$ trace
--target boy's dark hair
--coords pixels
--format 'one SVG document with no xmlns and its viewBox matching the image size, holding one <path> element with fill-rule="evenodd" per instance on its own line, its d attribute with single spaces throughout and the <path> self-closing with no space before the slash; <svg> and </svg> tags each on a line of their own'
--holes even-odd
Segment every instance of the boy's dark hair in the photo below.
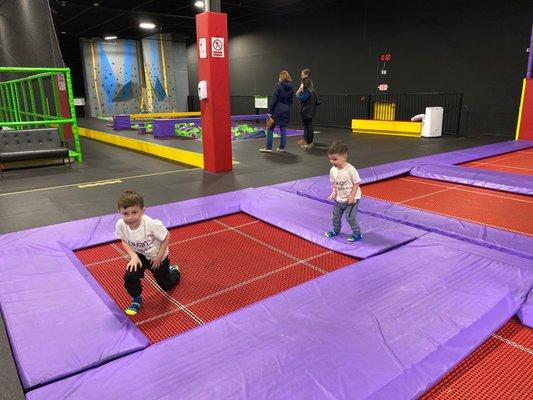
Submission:
<svg viewBox="0 0 533 400">
<path fill-rule="evenodd" d="M 334 141 L 328 150 L 328 154 L 330 155 L 335 154 L 342 154 L 340 155 L 348 154 L 348 146 L 342 141 Z"/>
<path fill-rule="evenodd" d="M 131 207 L 134 206 L 139 206 L 140 208 L 144 208 L 144 202 L 142 196 L 136 192 L 132 191 L 124 191 L 119 197 L 117 203 L 118 209 Z"/>
</svg>

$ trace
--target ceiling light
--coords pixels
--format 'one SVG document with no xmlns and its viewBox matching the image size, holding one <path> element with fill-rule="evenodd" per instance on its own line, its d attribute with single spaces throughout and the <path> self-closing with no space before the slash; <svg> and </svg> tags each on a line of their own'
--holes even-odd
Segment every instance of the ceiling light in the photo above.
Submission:
<svg viewBox="0 0 533 400">
<path fill-rule="evenodd" d="M 193 4 L 198 8 L 204 8 L 204 2 L 202 1 L 197 1 Z"/>
<path fill-rule="evenodd" d="M 107 40 L 112 40 L 117 39 L 117 36 L 105 36 L 104 39 Z"/>
<path fill-rule="evenodd" d="M 153 29 L 155 28 L 155 24 L 146 22 L 143 22 L 139 24 L 139 27 L 143 29 Z"/>
</svg>

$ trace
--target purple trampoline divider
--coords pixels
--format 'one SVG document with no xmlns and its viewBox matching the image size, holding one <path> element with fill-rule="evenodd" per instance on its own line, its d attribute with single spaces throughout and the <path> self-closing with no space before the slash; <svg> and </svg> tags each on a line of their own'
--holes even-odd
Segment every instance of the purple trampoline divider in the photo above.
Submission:
<svg viewBox="0 0 533 400">
<path fill-rule="evenodd" d="M 120 130 L 131 129 L 131 122 L 130 115 L 128 114 L 120 114 L 116 115 L 113 115 L 113 130 Z"/>
<path fill-rule="evenodd" d="M 329 175 L 323 175 L 314 177 L 301 179 L 287 182 L 270 186 L 270 187 L 293 193 L 297 193 L 312 198 L 319 200 L 326 199 L 331 192 L 331 183 L 329 179 Z M 362 180 L 362 184 L 366 184 L 399 176 L 408 174 L 412 168 L 405 161 L 400 162 L 359 169 L 358 172 Z"/>
<path fill-rule="evenodd" d="M 523 324 L 528 327 L 533 328 L 533 290 L 531 290 L 525 303 L 522 307 L 518 312 L 517 315 L 522 323 Z"/>
<path fill-rule="evenodd" d="M 365 198 L 364 193 L 359 208 L 361 213 L 383 218 L 393 221 L 472 243 L 531 260 L 533 259 L 533 237 L 527 236 L 458 219 L 414 209 L 380 200 Z"/>
<path fill-rule="evenodd" d="M 428 156 L 384 164 L 372 167 L 358 169 L 363 184 L 369 183 L 391 178 L 409 173 L 411 169 L 420 165 L 431 164 L 445 164 L 449 165 L 458 164 L 482 158 L 533 147 L 533 141 L 508 141 L 504 142 L 471 148 Z M 323 196 L 326 192 L 330 190 L 329 175 L 319 176 L 292 181 L 270 186 L 275 188 L 294 193 L 301 191 L 308 194 L 314 191 L 316 197 Z M 327 192 L 325 199 L 329 194 Z"/>
<path fill-rule="evenodd" d="M 14 246 L 23 247 L 31 244 L 40 245 L 45 244 L 50 248 L 59 249 L 63 247 L 74 250 L 116 240 L 115 233 L 115 224 L 120 217 L 118 213 L 36 228 L 0 235 L 0 248 L 6 248 Z M 252 194 L 255 189 L 245 189 L 211 196 L 171 203 L 147 208 L 146 213 L 153 218 L 161 220 L 166 227 L 173 227 L 233 213 L 239 212 L 241 202 L 247 200 Z"/>
<path fill-rule="evenodd" d="M 533 180 L 530 176 L 516 174 L 461 167 L 453 165 L 422 165 L 412 169 L 409 175 L 425 178 L 456 183 L 490 189 L 528 195 L 533 195 Z"/>
<path fill-rule="evenodd" d="M 23 387 L 27 390 L 74 374 L 147 347 L 149 342 L 130 320 L 121 315 L 116 305 L 95 293 L 94 288 L 79 271 L 80 266 L 73 262 L 75 258 L 71 251 L 48 247 L 44 245 L 28 245 L 23 248 L 15 247 L 0 252 L 0 306 Z"/>
<path fill-rule="evenodd" d="M 179 123 L 190 123 L 201 124 L 201 118 L 197 117 L 193 117 L 191 118 L 179 118 L 157 119 L 153 119 L 153 130 L 152 132 L 155 138 L 164 138 L 177 136 L 175 134 L 175 125 Z M 239 115 L 231 116 L 231 122 L 239 121 L 258 120 L 263 121 L 268 118 L 268 114 L 251 114 L 249 115 Z"/>
<path fill-rule="evenodd" d="M 516 141 L 512 140 L 498 143 L 481 146 L 443 153 L 407 160 L 413 167 L 416 166 L 426 164 L 459 164 L 483 158 L 494 156 L 528 148 L 533 147 L 533 141 Z"/>
<path fill-rule="evenodd" d="M 420 395 L 508 320 L 520 306 L 533 283 L 533 269 L 524 267 L 520 258 L 434 234 L 428 234 L 403 246 L 315 279 L 192 330 L 96 368 L 31 391 L 27 395 L 27 400 L 70 399 L 118 399 L 143 400 L 147 398 L 196 398 L 201 399 L 230 398 L 307 400 L 317 398 L 386 399 L 411 399 Z M 150 385 L 163 375 L 168 385 Z"/>
<path fill-rule="evenodd" d="M 247 202 L 241 203 L 241 210 L 257 218 L 330 250 L 362 259 L 370 257 L 413 240 L 427 233 L 426 231 L 368 215 L 358 214 L 358 219 L 364 239 L 359 242 L 347 242 L 347 236 L 353 233 L 345 220 L 340 235 L 332 238 L 326 238 L 323 233 L 332 229 L 331 220 L 332 206 L 294 194 L 272 188 L 259 188 L 254 191 L 254 196 Z"/>
</svg>

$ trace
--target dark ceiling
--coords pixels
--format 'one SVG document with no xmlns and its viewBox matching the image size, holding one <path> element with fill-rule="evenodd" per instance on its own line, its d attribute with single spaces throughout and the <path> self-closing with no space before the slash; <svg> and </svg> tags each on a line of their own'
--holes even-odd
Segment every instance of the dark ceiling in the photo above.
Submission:
<svg viewBox="0 0 533 400">
<path fill-rule="evenodd" d="M 100 37 L 107 35 L 115 35 L 121 38 L 135 39 L 161 32 L 170 32 L 183 34 L 188 38 L 194 37 L 195 27 L 195 15 L 202 11 L 194 6 L 194 0 L 49 0 L 53 18 L 58 35 L 62 42 L 69 39 Z M 233 1 L 221 1 L 222 12 L 228 15 L 229 24 L 233 29 L 262 20 L 278 16 L 308 12 L 314 9 L 343 1 L 338 0 L 235 0 Z M 138 28 L 140 21 L 147 21 L 156 24 L 156 29 L 149 31 Z"/>
</svg>

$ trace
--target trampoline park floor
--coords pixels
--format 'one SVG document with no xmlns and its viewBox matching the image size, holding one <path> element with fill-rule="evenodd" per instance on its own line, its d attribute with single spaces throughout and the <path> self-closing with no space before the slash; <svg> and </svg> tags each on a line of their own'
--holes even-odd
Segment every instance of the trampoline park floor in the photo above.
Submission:
<svg viewBox="0 0 533 400">
<path fill-rule="evenodd" d="M 301 151 L 295 144 L 297 137 L 288 138 L 288 152 L 284 154 L 261 155 L 257 153 L 258 141 L 247 141 L 235 143 L 233 147 L 234 156 L 239 162 L 229 174 L 209 174 L 199 169 L 185 168 L 176 164 L 83 138 L 84 164 L 74 164 L 71 171 L 60 166 L 6 172 L 0 188 L 0 233 L 14 232 L 31 228 L 107 214 L 114 211 L 117 194 L 124 190 L 136 190 L 144 194 L 147 205 L 162 204 L 245 188 L 268 185 L 325 174 L 330 168 L 325 150 L 333 140 L 344 140 L 353 150 L 350 154 L 350 161 L 359 168 L 503 141 L 509 138 L 493 136 L 463 137 L 459 138 L 447 137 L 431 139 L 388 137 L 377 135 L 353 135 L 347 130 L 323 128 L 315 141 L 316 147 L 310 151 Z M 17 374 L 3 324 L 0 317 L 0 385 L 3 395 L 10 399 L 24 399 L 22 389 Z M 90 128 L 104 122 L 94 119 L 80 119 L 80 125 Z M 143 311 L 149 308 L 145 302 Z"/>
<path fill-rule="evenodd" d="M 425 400 L 456 400 L 489 399 L 497 400 L 510 399 L 533 399 L 533 330 L 521 325 L 517 318 L 513 318 L 452 370 L 420 399 Z"/>
<path fill-rule="evenodd" d="M 181 333 L 292 287 L 342 267 L 355 263 L 358 260 L 321 247 L 243 213 L 238 213 L 171 229 L 171 240 L 169 246 L 171 263 L 178 265 L 182 273 L 182 281 L 169 292 L 161 291 L 150 272 L 146 271 L 143 286 L 144 302 L 140 312 L 132 318 L 139 329 L 154 343 Z M 123 288 L 123 276 L 127 259 L 121 244 L 117 242 L 76 251 L 76 255 L 121 308 L 127 307 L 131 299 Z"/>
<path fill-rule="evenodd" d="M 533 149 L 530 148 L 500 155 L 470 162 L 462 164 L 462 166 L 508 173 L 528 175 L 533 175 Z"/>
<path fill-rule="evenodd" d="M 531 212 L 533 205 L 533 200 L 530 196 L 487 189 L 440 181 L 408 176 L 404 176 L 363 186 L 364 196 L 387 201 L 420 210 L 428 211 L 433 213 L 506 230 L 512 232 L 533 236 L 533 216 Z"/>
<path fill-rule="evenodd" d="M 363 191 L 365 196 L 400 204 L 404 206 L 494 227 L 529 236 L 533 236 L 533 199 L 529 196 L 409 176 L 403 176 L 363 186 Z M 425 395 L 421 399 L 457 400 L 462 399 L 520 399 L 533 398 L 533 330 L 522 325 L 517 319 L 513 318 L 497 332 L 451 371 Z M 464 166 L 507 172 L 529 174 L 533 171 L 531 162 L 533 151 L 529 149 L 487 158 L 464 164 Z"/>
</svg>

